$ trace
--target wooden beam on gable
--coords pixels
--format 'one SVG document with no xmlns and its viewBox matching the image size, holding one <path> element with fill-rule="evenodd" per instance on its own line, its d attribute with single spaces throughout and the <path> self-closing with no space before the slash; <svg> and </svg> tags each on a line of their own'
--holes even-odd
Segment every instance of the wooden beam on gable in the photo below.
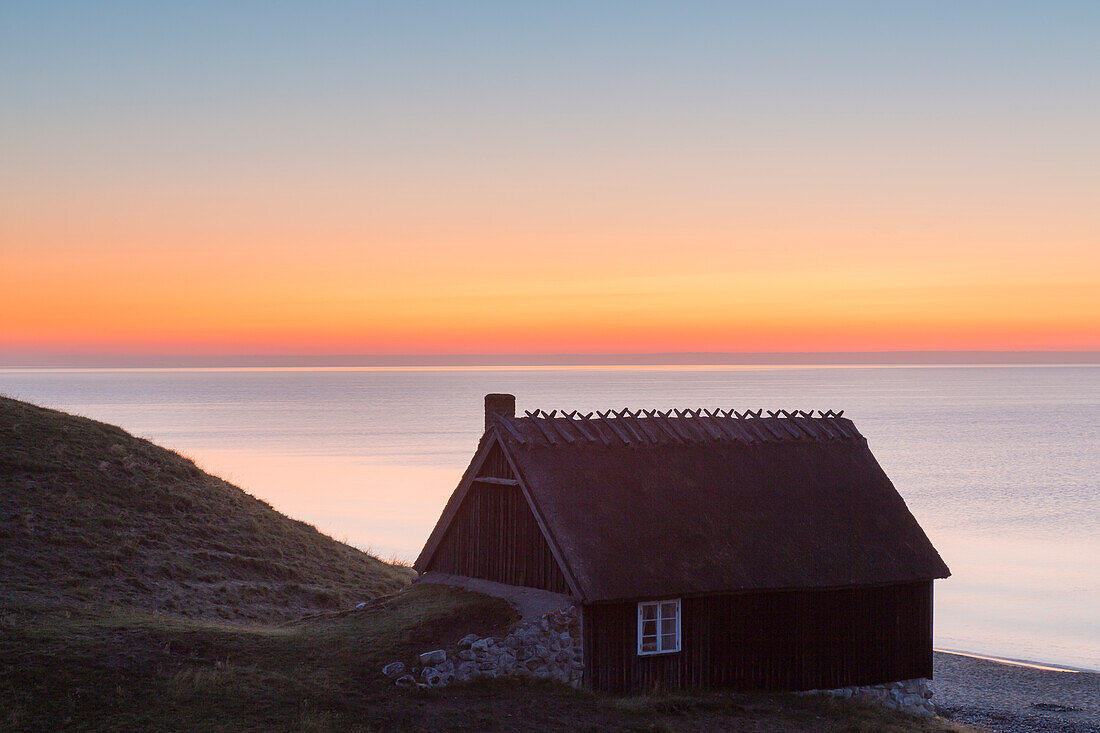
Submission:
<svg viewBox="0 0 1100 733">
<path fill-rule="evenodd" d="M 681 437 L 681 442 L 697 442 L 696 438 L 682 427 L 678 421 L 674 421 L 670 417 L 672 411 L 668 410 L 663 413 L 659 413 L 661 424 L 666 425 L 678 435 Z"/>
<path fill-rule="evenodd" d="M 550 445 L 557 445 L 558 441 L 554 438 L 553 434 L 544 427 L 538 412 L 525 411 L 525 414 L 543 435 Z"/>
<path fill-rule="evenodd" d="M 605 413 L 597 412 L 597 414 L 601 419 L 603 424 L 615 433 L 624 443 L 628 445 L 632 443 L 631 439 L 627 436 L 625 432 L 608 417 L 614 413 L 610 410 Z"/>
<path fill-rule="evenodd" d="M 650 421 L 666 433 L 674 442 L 682 444 L 684 441 L 680 435 L 667 424 L 667 421 L 659 411 L 654 409 L 650 411 L 646 411 L 645 414 Z"/>
<path fill-rule="evenodd" d="M 636 437 L 637 441 L 643 443 L 656 442 L 655 437 L 641 425 L 636 416 L 629 408 L 625 408 L 618 412 L 614 413 L 628 430 Z"/>
<path fill-rule="evenodd" d="M 734 410 L 729 410 L 726 414 L 726 419 L 721 421 L 724 427 L 732 433 L 737 434 L 737 439 L 746 444 L 752 444 L 758 442 L 754 435 L 744 427 L 741 419 L 731 417 L 736 414 Z"/>
<path fill-rule="evenodd" d="M 576 438 L 566 430 L 563 424 L 559 424 L 559 420 L 551 415 L 547 416 L 544 414 L 546 423 L 569 444 L 575 443 Z"/>
<path fill-rule="evenodd" d="M 588 423 L 588 418 L 582 416 L 573 422 L 573 427 L 590 442 L 596 442 L 597 440 L 601 440 L 606 444 L 610 444 L 601 436 L 597 437 L 598 434 L 593 430 L 591 432 Z"/>
<path fill-rule="evenodd" d="M 527 440 L 516 428 L 509 419 L 501 415 L 497 414 L 495 417 L 498 422 L 521 444 L 526 444 Z"/>
</svg>

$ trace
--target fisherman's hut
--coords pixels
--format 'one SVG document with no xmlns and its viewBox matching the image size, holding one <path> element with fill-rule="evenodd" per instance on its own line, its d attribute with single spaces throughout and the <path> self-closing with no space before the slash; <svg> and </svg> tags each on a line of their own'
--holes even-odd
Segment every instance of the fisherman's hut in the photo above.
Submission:
<svg viewBox="0 0 1100 733">
<path fill-rule="evenodd" d="M 950 573 L 852 422 L 834 412 L 630 411 L 586 414 L 535 411 L 517 418 L 512 395 L 486 395 L 485 435 L 414 567 L 421 573 L 444 573 L 554 591 L 582 609 L 583 684 L 602 691 L 630 692 L 689 687 L 785 690 L 836 688 L 932 677 L 933 581 Z"/>
</svg>

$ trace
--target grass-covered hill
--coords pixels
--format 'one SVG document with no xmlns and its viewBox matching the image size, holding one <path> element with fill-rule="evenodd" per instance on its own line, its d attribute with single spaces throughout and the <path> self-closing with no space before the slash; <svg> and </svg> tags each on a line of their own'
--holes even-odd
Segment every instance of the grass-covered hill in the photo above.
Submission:
<svg viewBox="0 0 1100 733">
<path fill-rule="evenodd" d="M 721 691 L 627 697 L 599 695 L 544 681 L 497 679 L 438 689 L 400 689 L 380 672 L 394 659 L 413 665 L 419 652 L 454 646 L 465 634 L 502 635 L 517 621 L 514 611 L 501 599 L 437 585 L 409 584 L 410 574 L 329 538 L 199 469 L 186 459 L 108 425 L 0 397 L 0 731 L 450 731 L 864 731 L 943 733 L 961 729 L 939 719 L 917 719 L 847 700 L 787 695 L 728 694 Z M 374 596 L 362 609 L 353 603 Z"/>
<path fill-rule="evenodd" d="M 0 618 L 0 730 L 9 731 L 257 731 L 363 731 L 560 731 L 564 733 L 652 731 L 754 731 L 760 733 L 958 733 L 965 730 L 940 719 L 918 719 L 850 700 L 792 695 L 712 692 L 670 693 L 636 697 L 601 695 L 542 680 L 499 678 L 438 689 L 401 689 L 380 673 L 383 665 L 396 659 L 414 664 L 417 653 L 441 647 L 450 648 L 465 634 L 502 635 L 516 619 L 505 601 L 438 585 L 417 584 L 362 608 L 325 614 L 287 625 L 241 623 L 116 610 L 85 618 L 56 613 Z"/>
<path fill-rule="evenodd" d="M 289 518 L 242 490 L 197 468 L 191 460 L 109 425 L 0 396 L 0 609 L 11 612 L 23 609 L 81 610 L 93 607 L 121 606 L 193 617 L 278 621 L 317 611 L 340 608 L 399 589 L 409 582 L 411 573 L 323 535 L 310 525 Z"/>
</svg>

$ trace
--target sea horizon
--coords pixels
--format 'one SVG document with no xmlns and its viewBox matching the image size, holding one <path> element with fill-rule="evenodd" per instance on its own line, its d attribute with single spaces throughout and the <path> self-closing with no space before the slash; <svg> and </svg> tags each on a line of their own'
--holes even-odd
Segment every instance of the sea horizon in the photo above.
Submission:
<svg viewBox="0 0 1100 733">
<path fill-rule="evenodd" d="M 413 559 L 469 460 L 482 428 L 481 397 L 489 391 L 517 393 L 520 411 L 537 408 L 707 407 L 844 409 L 869 441 L 873 452 L 955 575 L 936 584 L 936 648 L 1075 669 L 1100 670 L 1096 617 L 1100 609 L 1100 576 L 1086 560 L 1099 552 L 1095 490 L 1097 430 L 1089 417 L 1096 406 L 1100 371 L 1093 364 L 1023 364 L 835 365 L 655 365 L 431 366 L 84 368 L 0 368 L 0 393 L 114 424 L 194 459 L 199 466 L 336 538 L 386 558 Z"/>
<path fill-rule="evenodd" d="M 25 351 L 0 352 L 0 369 L 140 369 L 295 368 L 310 369 L 333 368 L 377 368 L 460 367 L 478 368 L 567 367 L 725 367 L 748 366 L 771 367 L 796 366 L 911 366 L 1077 365 L 1100 364 L 1100 350 L 921 350 L 757 352 L 687 352 L 471 353 L 358 354 L 322 353 L 166 353 L 136 352 L 56 353 Z"/>
</svg>

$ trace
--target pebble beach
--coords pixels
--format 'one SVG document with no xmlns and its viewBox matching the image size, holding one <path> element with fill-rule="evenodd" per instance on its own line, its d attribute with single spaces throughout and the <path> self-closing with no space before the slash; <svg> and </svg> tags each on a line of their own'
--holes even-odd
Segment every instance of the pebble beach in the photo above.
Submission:
<svg viewBox="0 0 1100 733">
<path fill-rule="evenodd" d="M 999 733 L 1029 733 L 1033 731 L 1055 731 L 1073 733 L 1100 733 L 1100 674 L 1091 672 L 1056 671 L 1005 663 L 945 652 L 935 652 L 934 659 L 933 702 L 941 715 L 956 722 Z"/>
</svg>

